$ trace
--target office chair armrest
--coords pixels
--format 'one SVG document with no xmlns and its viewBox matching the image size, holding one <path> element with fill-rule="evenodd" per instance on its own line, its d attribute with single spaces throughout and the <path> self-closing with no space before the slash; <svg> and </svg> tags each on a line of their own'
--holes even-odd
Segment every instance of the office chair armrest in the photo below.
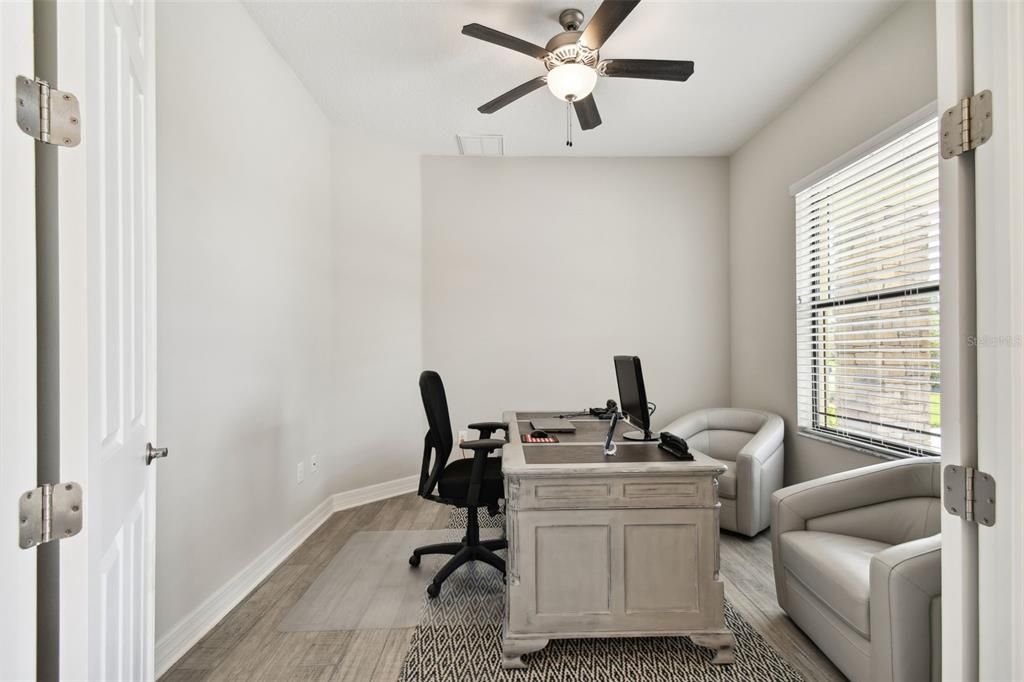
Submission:
<svg viewBox="0 0 1024 682">
<path fill-rule="evenodd" d="M 496 439 L 483 439 L 463 442 L 460 447 L 473 450 L 473 461 L 467 495 L 467 507 L 477 507 L 486 463 L 489 454 L 495 450 L 503 447 L 507 442 Z"/>
<path fill-rule="evenodd" d="M 508 432 L 508 424 L 503 422 L 476 422 L 468 425 L 468 429 L 477 430 L 480 434 L 481 439 L 486 439 L 490 438 L 494 431 L 499 430 L 503 431 L 506 435 L 505 439 L 507 442 Z"/>
<path fill-rule="evenodd" d="M 476 453 L 482 451 L 485 456 L 491 452 L 500 449 L 508 442 L 501 439 L 493 439 L 487 438 L 476 440 L 464 441 L 458 444 L 458 448 L 472 450 Z"/>
</svg>

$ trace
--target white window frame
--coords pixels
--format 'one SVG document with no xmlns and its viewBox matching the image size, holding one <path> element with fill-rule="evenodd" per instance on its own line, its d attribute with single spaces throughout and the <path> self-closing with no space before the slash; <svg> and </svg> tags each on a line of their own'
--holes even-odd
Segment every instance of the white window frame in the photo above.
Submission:
<svg viewBox="0 0 1024 682">
<path fill-rule="evenodd" d="M 908 133 L 936 117 L 937 103 L 933 101 L 920 109 L 790 186 L 790 194 L 794 199 L 794 211 L 796 195 Z M 890 459 L 922 456 L 895 443 L 891 446 L 875 441 L 848 436 L 832 430 L 815 426 L 799 426 L 796 433 L 808 438 Z M 799 401 L 801 382 L 808 380 L 798 374 L 797 379 L 797 409 L 798 423 L 801 409 Z M 798 329 L 797 343 L 800 338 Z"/>
</svg>

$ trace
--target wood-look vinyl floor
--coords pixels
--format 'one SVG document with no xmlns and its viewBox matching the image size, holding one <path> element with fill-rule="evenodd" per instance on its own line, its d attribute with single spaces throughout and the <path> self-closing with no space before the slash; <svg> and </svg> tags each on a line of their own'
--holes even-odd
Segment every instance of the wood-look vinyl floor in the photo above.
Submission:
<svg viewBox="0 0 1024 682">
<path fill-rule="evenodd" d="M 414 628 L 320 632 L 278 632 L 277 625 L 354 533 L 371 530 L 421 530 L 446 528 L 450 509 L 409 494 L 335 513 L 262 583 L 237 606 L 161 678 L 162 682 L 222 680 L 335 680 L 359 682 L 370 680 L 389 682 L 397 679 Z M 807 680 L 844 680 L 843 676 L 783 613 L 775 600 L 770 541 L 766 532 L 753 539 L 722 532 L 721 571 L 726 584 L 726 596 L 749 623 L 759 631 Z"/>
</svg>

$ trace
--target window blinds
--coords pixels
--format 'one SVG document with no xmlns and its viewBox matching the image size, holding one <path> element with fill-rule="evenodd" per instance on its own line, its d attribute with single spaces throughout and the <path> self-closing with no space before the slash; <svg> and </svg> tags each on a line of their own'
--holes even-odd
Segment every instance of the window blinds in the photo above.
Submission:
<svg viewBox="0 0 1024 682">
<path fill-rule="evenodd" d="M 932 119 L 796 194 L 796 251 L 798 427 L 835 439 L 895 454 L 937 454 L 940 444 L 938 123 Z"/>
</svg>

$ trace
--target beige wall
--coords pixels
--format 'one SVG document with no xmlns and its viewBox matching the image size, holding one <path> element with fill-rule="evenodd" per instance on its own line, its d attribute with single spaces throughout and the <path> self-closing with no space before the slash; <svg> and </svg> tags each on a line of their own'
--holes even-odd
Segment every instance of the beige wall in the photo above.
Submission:
<svg viewBox="0 0 1024 682">
<path fill-rule="evenodd" d="M 649 398 L 658 404 L 656 427 L 693 408 L 728 404 L 728 168 L 725 159 L 595 159 L 511 158 L 497 159 L 428 157 L 423 160 L 423 255 L 424 365 L 440 372 L 447 385 L 455 429 L 473 421 L 499 418 L 503 409 L 579 409 L 617 396 L 611 356 L 637 353 L 643 360 Z"/>
<path fill-rule="evenodd" d="M 733 405 L 774 411 L 786 419 L 786 482 L 792 483 L 879 461 L 876 457 L 803 437 L 796 434 L 795 245 L 794 206 L 788 187 L 792 184 L 936 99 L 934 6 L 929 2 L 911 2 L 900 8 L 730 158 L 730 233 L 731 389 Z"/>
</svg>

